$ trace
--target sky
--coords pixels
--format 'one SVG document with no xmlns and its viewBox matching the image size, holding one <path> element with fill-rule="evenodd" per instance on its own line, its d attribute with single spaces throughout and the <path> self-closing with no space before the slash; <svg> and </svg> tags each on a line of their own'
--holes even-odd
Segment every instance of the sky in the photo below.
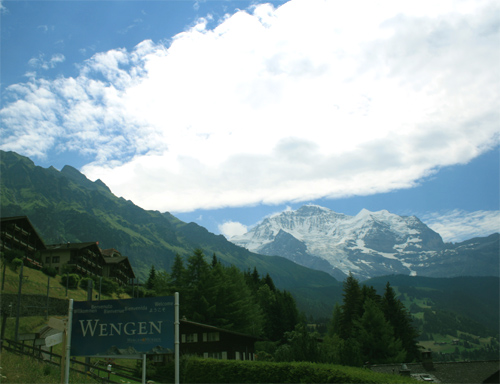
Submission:
<svg viewBox="0 0 500 384">
<path fill-rule="evenodd" d="M 115 195 L 129 199 L 142 208 L 170 212 L 183 221 L 198 223 L 214 233 L 229 236 L 243 233 L 269 215 L 310 203 L 353 216 L 364 208 L 374 211 L 385 209 L 400 215 L 416 215 L 448 241 L 455 242 L 500 231 L 499 173 L 500 3 L 495 0 L 432 1 L 296 0 L 273 2 L 247 1 L 132 1 L 4 1 L 0 1 L 1 25 L 1 68 L 0 149 L 26 155 L 41 167 L 72 165 L 92 180 L 101 179 Z"/>
</svg>

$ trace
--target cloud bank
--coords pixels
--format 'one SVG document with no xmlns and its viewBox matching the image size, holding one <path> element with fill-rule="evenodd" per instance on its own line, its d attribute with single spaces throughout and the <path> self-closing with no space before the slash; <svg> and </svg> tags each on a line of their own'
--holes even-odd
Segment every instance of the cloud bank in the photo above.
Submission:
<svg viewBox="0 0 500 384">
<path fill-rule="evenodd" d="M 33 77 L 26 83 L 12 85 L 7 89 L 9 98 L 0 112 L 2 121 L 1 148 L 41 159 L 53 151 L 73 151 L 91 160 L 81 170 L 91 179 L 101 178 L 115 194 L 128 198 L 143 208 L 174 212 L 241 206 L 261 203 L 274 204 L 370 194 L 411 187 L 444 165 L 463 164 L 498 144 L 499 98 L 499 3 L 494 1 L 397 2 L 293 0 L 277 8 L 265 3 L 227 16 L 209 28 L 210 15 L 171 39 L 168 44 L 143 41 L 131 51 L 117 49 L 98 53 L 80 65 L 78 77 L 61 77 L 51 80 Z M 62 57 L 52 57 L 45 65 L 55 65 Z M 32 65 L 42 65 L 39 57 Z"/>
<path fill-rule="evenodd" d="M 458 242 L 470 239 L 476 237 L 483 237 L 495 233 L 500 233 L 500 211 L 482 211 L 468 212 L 459 209 L 446 212 L 438 212 L 425 214 L 422 219 L 429 227 L 441 235 L 445 242 Z"/>
</svg>

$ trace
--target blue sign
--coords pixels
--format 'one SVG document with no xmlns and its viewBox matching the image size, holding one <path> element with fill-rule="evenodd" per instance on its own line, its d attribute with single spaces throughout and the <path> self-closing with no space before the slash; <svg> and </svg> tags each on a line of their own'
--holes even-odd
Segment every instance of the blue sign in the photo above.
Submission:
<svg viewBox="0 0 500 384">
<path fill-rule="evenodd" d="M 94 302 L 74 302 L 73 307 L 72 329 L 71 334 L 71 356 L 136 356 L 141 354 L 174 353 L 174 296 L 135 299 L 109 300 Z"/>
</svg>

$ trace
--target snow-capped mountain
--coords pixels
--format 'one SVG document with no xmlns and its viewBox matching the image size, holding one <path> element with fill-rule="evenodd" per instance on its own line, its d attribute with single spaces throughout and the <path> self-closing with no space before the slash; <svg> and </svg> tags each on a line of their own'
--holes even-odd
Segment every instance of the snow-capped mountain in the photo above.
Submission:
<svg viewBox="0 0 500 384">
<path fill-rule="evenodd" d="M 355 216 L 344 215 L 316 205 L 306 205 L 295 211 L 286 211 L 265 219 L 244 235 L 233 237 L 229 240 L 256 253 L 281 256 L 308 267 L 325 271 L 342 281 L 349 272 L 361 279 L 390 274 L 404 274 L 447 277 L 466 274 L 473 275 L 498 275 L 498 235 L 478 240 L 478 244 L 486 243 L 486 255 L 474 262 L 475 246 L 462 248 L 461 244 L 445 244 L 440 235 L 429 228 L 415 216 L 405 217 L 393 214 L 385 210 L 373 212 L 364 209 Z M 475 264 L 471 270 L 469 263 Z"/>
</svg>

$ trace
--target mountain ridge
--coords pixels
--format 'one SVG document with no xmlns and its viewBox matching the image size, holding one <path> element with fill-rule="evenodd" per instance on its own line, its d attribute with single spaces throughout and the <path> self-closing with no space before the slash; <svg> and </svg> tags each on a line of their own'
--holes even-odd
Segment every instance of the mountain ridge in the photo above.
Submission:
<svg viewBox="0 0 500 384">
<path fill-rule="evenodd" d="M 98 241 L 101 248 L 115 248 L 128 257 L 136 273 L 144 283 L 153 264 L 157 270 L 163 269 L 169 272 L 176 253 L 186 258 L 197 248 L 202 249 L 206 257 L 210 258 L 215 253 L 221 262 L 234 265 L 244 271 L 255 267 L 262 276 L 269 273 L 278 288 L 288 290 L 297 298 L 297 302 L 303 310 L 311 310 L 315 315 L 330 312 L 331 300 L 340 295 L 341 284 L 327 273 L 306 268 L 282 257 L 270 257 L 253 253 L 228 241 L 224 236 L 214 234 L 194 223 L 185 223 L 170 214 L 144 210 L 128 200 L 116 196 L 100 181 L 92 182 L 73 167 L 65 166 L 60 172 L 53 167 L 47 168 L 37 167 L 32 160 L 13 152 L 0 151 L 1 169 L 0 187 L 1 213 L 2 217 L 27 215 L 46 244 L 57 243 Z"/>
<path fill-rule="evenodd" d="M 402 274 L 444 277 L 457 276 L 466 272 L 473 275 L 490 275 L 493 269 L 498 277 L 498 259 L 493 251 L 498 250 L 498 234 L 493 234 L 487 237 L 472 239 L 458 243 L 444 243 L 440 235 L 427 226 L 415 216 L 400 216 L 385 210 L 374 212 L 363 209 L 354 217 L 332 211 L 327 208 L 315 205 L 305 205 L 295 211 L 288 210 L 265 219 L 245 234 L 231 237 L 231 241 L 257 253 L 287 257 L 307 267 L 325 270 L 340 281 L 350 273 L 363 280 L 377 276 L 398 273 Z M 475 256 L 481 256 L 479 260 L 474 260 Z"/>
</svg>

